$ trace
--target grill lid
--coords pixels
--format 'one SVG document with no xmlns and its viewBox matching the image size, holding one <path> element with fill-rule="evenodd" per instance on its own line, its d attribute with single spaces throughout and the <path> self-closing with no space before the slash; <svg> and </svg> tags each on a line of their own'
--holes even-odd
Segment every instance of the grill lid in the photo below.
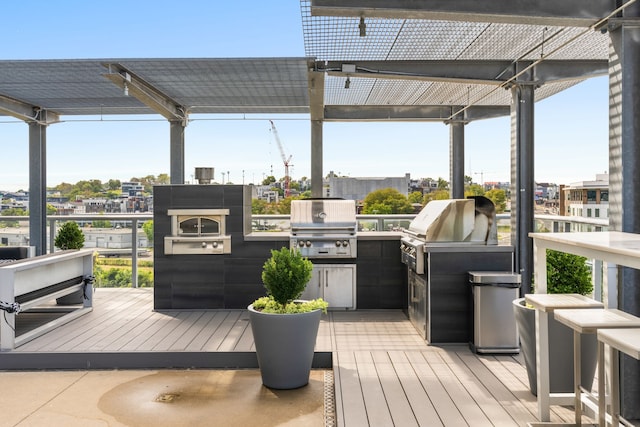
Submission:
<svg viewBox="0 0 640 427">
<path fill-rule="evenodd" d="M 495 207 L 492 201 L 482 196 L 474 196 L 466 199 L 435 200 L 428 203 L 410 224 L 407 233 L 417 238 L 429 242 L 468 242 L 478 244 L 497 244 L 497 232 L 495 216 Z"/>
<path fill-rule="evenodd" d="M 470 236 L 473 231 L 475 223 L 475 204 L 473 200 L 467 199 L 452 199 L 450 200 L 435 200 L 428 203 L 409 225 L 408 232 L 427 241 L 436 242 L 461 242 L 466 240 Z"/>
<path fill-rule="evenodd" d="M 291 203 L 291 229 L 293 234 L 301 232 L 330 232 L 334 233 L 339 232 L 354 234 L 357 228 L 356 215 L 356 208 L 354 200 L 329 199 L 308 199 L 306 200 L 293 200 Z"/>
</svg>

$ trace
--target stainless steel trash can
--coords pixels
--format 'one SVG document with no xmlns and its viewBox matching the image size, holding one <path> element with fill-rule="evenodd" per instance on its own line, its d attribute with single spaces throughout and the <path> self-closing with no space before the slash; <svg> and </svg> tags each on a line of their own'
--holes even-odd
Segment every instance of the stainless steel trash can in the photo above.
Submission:
<svg viewBox="0 0 640 427">
<path fill-rule="evenodd" d="M 519 353 L 519 339 L 511 301 L 518 298 L 521 279 L 519 274 L 508 272 L 483 272 L 469 272 L 469 281 L 471 286 L 473 303 L 472 330 L 473 341 L 469 343 L 471 350 L 477 353 Z"/>
</svg>

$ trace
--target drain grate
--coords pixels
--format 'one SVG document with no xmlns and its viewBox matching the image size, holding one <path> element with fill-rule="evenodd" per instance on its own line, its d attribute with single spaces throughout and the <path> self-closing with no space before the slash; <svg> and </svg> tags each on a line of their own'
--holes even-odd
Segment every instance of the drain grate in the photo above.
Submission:
<svg viewBox="0 0 640 427">
<path fill-rule="evenodd" d="M 155 400 L 156 402 L 165 403 L 172 403 L 180 397 L 180 395 L 175 393 L 164 393 L 159 395 L 158 395 Z"/>
<path fill-rule="evenodd" d="M 327 370 L 324 374 L 324 413 L 325 427 L 335 427 L 336 425 L 335 394 L 334 389 L 334 378 L 333 371 Z"/>
</svg>

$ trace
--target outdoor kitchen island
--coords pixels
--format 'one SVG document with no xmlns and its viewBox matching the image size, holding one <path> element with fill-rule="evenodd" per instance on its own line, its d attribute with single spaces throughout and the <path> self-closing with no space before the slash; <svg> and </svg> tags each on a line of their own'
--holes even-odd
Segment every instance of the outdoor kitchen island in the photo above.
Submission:
<svg viewBox="0 0 640 427">
<path fill-rule="evenodd" d="M 430 343 L 468 343 L 471 335 L 473 308 L 471 288 L 468 278 L 469 271 L 513 271 L 513 246 L 491 244 L 496 238 L 492 227 L 487 236 L 476 242 L 435 242 L 430 231 L 422 241 L 401 232 L 356 232 L 355 215 L 345 216 L 343 209 L 346 200 L 329 200 L 299 201 L 301 210 L 292 209 L 292 232 L 251 232 L 251 186 L 231 185 L 170 185 L 154 187 L 154 309 L 160 310 L 243 309 L 265 292 L 261 278 L 262 267 L 271 250 L 296 246 L 314 262 L 314 276 L 307 297 L 321 296 L 329 300 L 333 310 L 397 309 L 405 311 L 423 338 Z M 455 205 L 472 216 L 471 229 L 477 231 L 480 219 L 474 219 L 474 201 L 456 201 Z"/>
<path fill-rule="evenodd" d="M 402 262 L 407 265 L 409 302 L 407 315 L 420 335 L 431 344 L 448 343 L 468 343 L 472 341 L 474 304 L 469 278 L 469 272 L 513 272 L 513 247 L 508 245 L 498 245 L 495 207 L 491 201 L 480 196 L 463 199 L 436 200 L 428 203 L 409 225 L 406 236 L 402 238 L 400 248 Z M 510 306 L 491 308 L 513 312 Z"/>
<path fill-rule="evenodd" d="M 262 266 L 272 250 L 290 246 L 291 235 L 287 232 L 251 232 L 251 205 L 252 187 L 239 185 L 204 185 L 167 185 L 154 187 L 154 310 L 214 309 L 243 309 L 265 292 L 261 279 Z M 407 309 L 407 271 L 399 258 L 400 233 L 360 233 L 355 236 L 358 252 L 355 258 L 329 257 L 313 260 L 315 265 L 348 266 L 355 269 L 355 308 L 360 309 Z"/>
</svg>

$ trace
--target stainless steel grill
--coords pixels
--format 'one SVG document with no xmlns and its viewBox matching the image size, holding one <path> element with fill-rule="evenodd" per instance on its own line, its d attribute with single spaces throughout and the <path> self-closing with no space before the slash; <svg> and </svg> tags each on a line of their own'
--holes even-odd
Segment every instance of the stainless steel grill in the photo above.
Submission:
<svg viewBox="0 0 640 427">
<path fill-rule="evenodd" d="M 424 274 L 424 261 L 425 245 L 432 244 L 497 245 L 497 231 L 495 217 L 495 207 L 491 201 L 484 197 L 479 196 L 466 199 L 436 200 L 428 203 L 410 224 L 406 231 L 407 235 L 401 239 L 401 261 L 417 274 Z"/>
<path fill-rule="evenodd" d="M 357 258 L 357 242 L 356 233 L 357 229 L 355 201 L 351 200 L 323 199 L 310 199 L 308 200 L 293 200 L 291 206 L 291 228 L 290 247 L 298 249 L 302 255 L 311 258 Z"/>
</svg>

